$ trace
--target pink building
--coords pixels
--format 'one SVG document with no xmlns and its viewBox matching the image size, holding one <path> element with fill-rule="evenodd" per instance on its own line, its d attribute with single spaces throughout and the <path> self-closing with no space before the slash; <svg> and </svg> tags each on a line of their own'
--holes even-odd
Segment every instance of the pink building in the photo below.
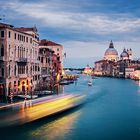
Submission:
<svg viewBox="0 0 140 140">
<path fill-rule="evenodd" d="M 14 28 L 13 26 L 6 24 L 0 23 L 0 95 L 4 96 L 8 96 L 12 93 L 15 94 L 19 94 L 32 91 L 39 80 L 40 76 L 40 68 L 38 58 L 38 36 L 36 27 L 30 28 Z"/>
<path fill-rule="evenodd" d="M 39 48 L 47 48 L 51 50 L 53 50 L 55 55 L 52 57 L 56 57 L 54 58 L 57 59 L 57 65 L 56 63 L 57 66 L 55 67 L 58 67 L 58 62 L 59 64 L 59 70 L 60 68 L 59 72 L 60 76 L 62 74 L 63 66 L 63 46 L 54 42 L 50 41 L 43 39 L 45 40 L 41 40 L 39 44 Z"/>
</svg>

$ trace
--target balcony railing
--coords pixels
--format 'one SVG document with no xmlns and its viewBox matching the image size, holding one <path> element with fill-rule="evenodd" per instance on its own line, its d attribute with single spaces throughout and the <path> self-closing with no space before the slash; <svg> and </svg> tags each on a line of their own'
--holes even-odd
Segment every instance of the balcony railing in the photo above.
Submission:
<svg viewBox="0 0 140 140">
<path fill-rule="evenodd" d="M 18 74 L 18 77 L 21 78 L 27 78 L 27 74 Z"/>
<path fill-rule="evenodd" d="M 27 63 L 27 58 L 19 58 L 18 57 L 17 62 L 22 63 Z"/>
<path fill-rule="evenodd" d="M 6 79 L 2 77 L 0 77 L 0 83 L 6 83 Z"/>
</svg>

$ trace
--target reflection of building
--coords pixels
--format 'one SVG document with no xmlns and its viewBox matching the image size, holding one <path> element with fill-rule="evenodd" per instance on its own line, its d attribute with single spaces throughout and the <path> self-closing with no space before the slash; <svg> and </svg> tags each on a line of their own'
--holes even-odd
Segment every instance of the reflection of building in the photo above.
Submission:
<svg viewBox="0 0 140 140">
<path fill-rule="evenodd" d="M 94 73 L 95 75 L 110 76 L 116 77 L 129 78 L 133 78 L 134 74 L 133 74 L 136 69 L 140 67 L 140 61 L 136 61 L 132 60 L 132 49 L 124 49 L 120 56 L 120 60 L 118 57 L 118 53 L 114 47 L 112 40 L 111 42 L 108 49 L 106 51 L 104 57 L 104 59 L 99 61 L 95 62 L 95 69 Z"/>
<path fill-rule="evenodd" d="M 15 93 L 19 92 L 18 93 L 32 90 L 35 86 L 38 81 L 40 76 L 40 72 L 39 61 L 37 60 L 38 56 L 38 36 L 36 27 L 30 28 L 14 28 L 13 26 L 6 24 L 0 23 L 0 88 L 4 90 L 0 90 L 0 94 L 2 95 L 3 94 L 7 96 L 12 92 Z"/>
</svg>

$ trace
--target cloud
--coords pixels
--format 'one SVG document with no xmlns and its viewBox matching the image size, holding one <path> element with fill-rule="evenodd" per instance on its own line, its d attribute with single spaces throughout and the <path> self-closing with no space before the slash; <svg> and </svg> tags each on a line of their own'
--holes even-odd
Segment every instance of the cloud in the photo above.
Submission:
<svg viewBox="0 0 140 140">
<path fill-rule="evenodd" d="M 100 35 L 109 35 L 113 33 L 119 34 L 124 33 L 130 32 L 134 32 L 139 29 L 140 29 L 140 18 L 132 17 L 121 14 L 108 14 L 108 15 L 101 13 L 90 13 L 67 11 L 62 10 L 65 5 L 66 7 L 66 4 L 55 4 L 50 2 L 26 3 L 21 2 L 17 1 L 13 1 L 15 2 L 10 2 L 6 4 L 7 8 L 8 8 L 18 13 L 18 14 L 27 16 L 37 20 L 37 22 L 43 25 L 44 26 L 53 28 L 66 29 L 72 32 L 78 32 L 92 33 Z"/>
<path fill-rule="evenodd" d="M 28 2 L 15 0 L 16 1 L 10 0 L 12 1 L 0 1 L 1 11 L 8 13 L 13 21 L 15 17 L 14 24 L 19 25 L 26 26 L 30 26 L 36 24 L 41 30 L 40 37 L 43 33 L 46 39 L 46 34 L 49 38 L 51 35 L 52 40 L 56 40 L 65 46 L 65 50 L 67 53 L 67 57 L 72 57 L 76 58 L 81 57 L 85 58 L 94 57 L 99 57 L 99 56 L 103 57 L 105 51 L 108 47 L 110 39 L 113 39 L 115 47 L 118 51 L 120 55 L 124 47 L 130 48 L 131 47 L 134 51 L 134 57 L 139 57 L 140 31 L 140 18 L 129 13 L 121 13 L 116 10 L 112 10 L 116 12 L 107 13 L 101 10 L 104 9 L 102 4 L 94 3 L 100 7 L 100 12 L 92 10 L 86 11 L 85 6 L 86 0 L 83 6 L 82 1 L 79 5 L 78 1 L 77 4 L 73 3 L 67 3 L 63 0 L 61 0 L 61 3 L 56 2 L 57 0 L 46 1 L 42 1 L 31 2 L 33 1 Z M 113 8 L 115 8 L 115 4 L 113 4 Z M 90 5 L 89 0 L 87 3 Z"/>
</svg>

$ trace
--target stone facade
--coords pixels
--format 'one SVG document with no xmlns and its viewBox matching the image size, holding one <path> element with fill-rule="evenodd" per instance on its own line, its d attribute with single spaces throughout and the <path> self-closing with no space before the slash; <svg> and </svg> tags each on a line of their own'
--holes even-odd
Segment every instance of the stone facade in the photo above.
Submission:
<svg viewBox="0 0 140 140">
<path fill-rule="evenodd" d="M 23 93 L 32 91 L 35 87 L 39 80 L 41 72 L 40 69 L 40 64 L 38 58 L 38 37 L 37 30 L 35 27 L 31 28 L 15 28 L 11 25 L 5 24 L 0 23 L 0 74 L 1 77 L 0 80 L 0 85 L 1 89 L 3 89 L 0 94 L 3 95 L 9 96 L 11 93 L 16 94 L 23 94 Z"/>
<path fill-rule="evenodd" d="M 95 62 L 95 68 L 94 73 L 95 75 L 104 76 L 118 77 L 123 78 L 133 78 L 134 74 L 134 71 L 140 67 L 140 61 L 136 61 L 132 60 L 132 50 L 131 48 L 126 50 L 127 49 L 124 49 L 120 56 L 120 60 L 118 57 L 118 53 L 114 48 L 113 42 L 111 40 L 111 42 L 108 49 L 106 50 L 105 54 L 104 59 L 103 59 L 99 61 Z"/>
</svg>

